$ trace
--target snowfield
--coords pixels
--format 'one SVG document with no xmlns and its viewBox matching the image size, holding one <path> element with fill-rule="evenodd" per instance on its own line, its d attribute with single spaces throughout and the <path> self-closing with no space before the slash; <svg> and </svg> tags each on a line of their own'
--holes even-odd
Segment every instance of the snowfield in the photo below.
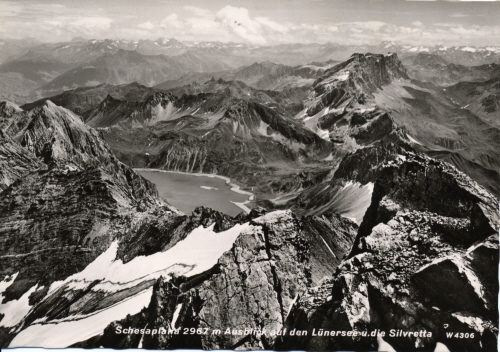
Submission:
<svg viewBox="0 0 500 352">
<path fill-rule="evenodd" d="M 136 286 L 148 280 L 155 280 L 162 276 L 166 279 L 174 274 L 189 276 L 197 275 L 213 267 L 224 253 L 232 248 L 234 242 L 241 233 L 248 231 L 253 232 L 255 227 L 247 223 L 236 225 L 228 230 L 217 233 L 213 231 L 213 225 L 207 228 L 201 226 L 193 230 L 187 237 L 165 252 L 161 252 L 148 256 L 138 256 L 126 264 L 117 258 L 118 242 L 113 242 L 108 249 L 82 271 L 69 277 L 63 281 L 53 283 L 46 298 L 63 287 L 65 291 L 84 289 L 96 280 L 100 281 L 91 291 L 103 291 L 110 294 Z M 72 315 L 57 321 L 45 321 L 41 319 L 19 333 L 11 343 L 9 347 L 28 347 L 32 346 L 50 348 L 64 348 L 102 333 L 105 327 L 113 321 L 123 319 L 129 314 L 136 314 L 149 304 L 153 288 L 149 287 L 113 305 L 87 315 Z M 28 304 L 27 300 L 35 286 L 18 301 L 9 302 L 7 308 L 14 314 L 6 321 L 11 324 L 13 317 L 19 323 L 31 308 Z M 14 281 L 10 279 L 3 282 L 2 289 Z M 66 333 L 71 330 L 71 334 Z"/>
</svg>

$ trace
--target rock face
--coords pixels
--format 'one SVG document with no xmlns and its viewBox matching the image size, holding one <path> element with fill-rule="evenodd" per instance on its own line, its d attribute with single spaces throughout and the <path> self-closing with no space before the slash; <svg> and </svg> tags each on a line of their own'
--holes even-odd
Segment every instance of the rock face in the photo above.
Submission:
<svg viewBox="0 0 500 352">
<path fill-rule="evenodd" d="M 310 101 L 308 103 L 309 107 L 307 113 L 310 116 L 315 114 L 325 107 L 332 106 L 339 106 L 339 103 L 354 103 L 356 100 L 362 104 L 372 93 L 386 85 L 390 84 L 393 79 L 408 78 L 405 69 L 395 54 L 386 56 L 377 54 L 353 54 L 351 58 L 343 63 L 335 66 L 327 71 L 314 83 Z"/>
<path fill-rule="evenodd" d="M 0 161 L 0 188 L 3 190 L 20 178 L 28 173 L 32 169 L 41 168 L 43 164 L 33 155 L 29 153 L 26 149 L 16 143 L 2 130 L 0 130 L 0 152 L 3 157 Z"/>
<path fill-rule="evenodd" d="M 113 239 L 122 237 L 127 234 L 131 223 L 139 222 L 153 213 L 173 213 L 168 205 L 159 199 L 155 187 L 116 159 L 98 133 L 84 125 L 80 118 L 69 111 L 48 102 L 42 107 L 26 112 L 18 108 L 2 111 L 1 151 L 2 169 L 2 190 L 0 194 L 0 219 L 1 257 L 0 274 L 12 282 L 3 293 L 1 310 L 4 315 L 2 326 L 11 327 L 17 325 L 23 317 L 23 313 L 17 313 L 13 316 L 8 307 L 27 295 L 29 302 L 28 309 L 46 296 L 49 286 L 55 281 L 62 280 L 81 270 L 107 249 Z"/>
<path fill-rule="evenodd" d="M 272 331 L 282 327 L 290 305 L 298 294 L 305 289 L 310 274 L 306 264 L 308 247 L 305 239 L 298 229 L 298 224 L 291 213 L 272 213 L 251 221 L 250 231 L 241 234 L 235 242 L 231 251 L 226 253 L 219 259 L 217 272 L 208 280 L 195 289 L 190 289 L 177 303 L 199 302 L 197 307 L 187 304 L 181 311 L 176 326 L 189 327 L 182 321 L 193 318 L 183 312 L 194 312 L 200 323 L 195 327 L 225 330 L 229 326 L 234 327 L 253 326 Z M 257 346 L 268 349 L 273 347 L 273 338 L 261 337 L 251 338 L 229 335 L 201 337 L 201 345 L 204 349 L 225 348 L 233 349 L 240 346 L 246 349 Z M 153 343 L 151 347 L 167 348 L 170 346 L 160 344 L 156 347 Z M 187 282 L 184 287 L 189 287 L 191 283 Z"/>
<path fill-rule="evenodd" d="M 387 341 L 393 346 L 404 350 L 417 349 L 430 350 L 439 342 L 443 342 L 453 351 L 488 349 L 491 345 L 495 346 L 498 333 L 498 311 L 497 306 L 498 280 L 492 278 L 498 276 L 498 236 L 496 232 L 500 223 L 496 208 L 497 200 L 476 183 L 449 166 L 420 155 L 409 154 L 385 164 L 380 171 L 375 184 L 371 203 L 361 225 L 351 254 L 336 270 L 334 281 L 302 297 L 286 322 L 290 328 L 305 329 L 313 327 L 327 331 L 342 330 L 372 331 L 378 329 L 385 331 Z M 310 337 L 300 343 L 290 337 L 279 347 L 311 350 L 368 349 L 376 348 L 375 337 Z M 445 327 L 454 332 L 474 332 L 474 339 L 460 340 L 447 337 Z M 425 331 L 433 333 L 407 337 L 396 333 L 402 331 Z M 314 297 L 316 303 L 311 305 L 309 297 Z"/>
<path fill-rule="evenodd" d="M 153 334 L 145 333 L 141 343 L 141 347 L 155 349 L 196 348 L 211 349 L 276 349 L 276 331 L 281 330 L 296 301 L 310 286 L 331 279 L 332 272 L 351 246 L 357 227 L 354 223 L 337 215 L 299 219 L 290 211 L 277 211 L 262 215 L 254 211 L 240 221 L 250 220 L 228 251 L 219 258 L 216 265 L 204 273 L 189 277 L 160 278 L 154 285 L 151 302 L 146 310 L 132 317 L 111 323 L 100 338 L 86 341 L 82 346 L 96 346 L 136 348 L 140 341 L 127 335 L 119 335 L 116 331 L 130 328 L 156 330 L 182 328 L 181 334 Z M 208 332 L 187 337 L 182 334 L 185 328 Z M 245 328 L 254 329 L 254 333 L 244 335 L 237 331 Z M 228 333 L 226 328 L 235 329 L 235 333 Z"/>
<path fill-rule="evenodd" d="M 88 124 L 100 128 L 106 140 L 110 142 L 117 157 L 131 166 L 155 168 L 173 171 L 215 173 L 236 178 L 256 188 L 266 188 L 274 179 L 274 170 L 279 169 L 290 175 L 289 165 L 305 169 L 312 162 L 319 162 L 330 153 L 334 153 L 333 145 L 288 116 L 287 112 L 278 106 L 268 106 L 261 101 L 255 102 L 234 97 L 224 91 L 186 95 L 179 98 L 167 93 L 159 92 L 146 98 L 144 102 L 129 102 L 108 97 L 95 109 L 89 112 L 86 118 Z"/>
</svg>

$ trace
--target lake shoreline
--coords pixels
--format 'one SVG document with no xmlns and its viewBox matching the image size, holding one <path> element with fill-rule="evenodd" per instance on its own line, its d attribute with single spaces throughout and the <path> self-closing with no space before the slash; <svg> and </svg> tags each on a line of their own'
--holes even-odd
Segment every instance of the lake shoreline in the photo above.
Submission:
<svg viewBox="0 0 500 352">
<path fill-rule="evenodd" d="M 231 191 L 239 194 L 248 195 L 249 197 L 246 201 L 242 202 L 229 201 L 247 213 L 248 213 L 252 210 L 245 205 L 255 200 L 255 196 L 253 193 L 243 190 L 242 190 L 240 186 L 232 182 L 231 178 L 224 176 L 215 174 L 197 173 L 193 173 L 178 171 L 172 171 L 159 169 L 147 168 L 134 168 L 133 171 L 140 171 L 147 172 L 152 171 L 166 173 L 170 173 L 188 175 L 196 176 L 201 177 L 218 178 L 224 180 L 227 185 L 231 187 Z"/>
</svg>

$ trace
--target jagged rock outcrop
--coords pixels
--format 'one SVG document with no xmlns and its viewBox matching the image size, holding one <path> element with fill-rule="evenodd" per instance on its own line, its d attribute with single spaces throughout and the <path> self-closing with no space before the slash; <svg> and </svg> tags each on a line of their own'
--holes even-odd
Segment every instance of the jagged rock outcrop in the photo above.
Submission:
<svg viewBox="0 0 500 352">
<path fill-rule="evenodd" d="M 69 111 L 48 102 L 43 106 L 26 112 L 19 108 L 2 111 L 1 119 L 2 123 L 0 155 L 2 166 L 2 185 L 0 193 L 0 275 L 11 282 L 3 293 L 0 308 L 4 312 L 0 325 L 7 327 L 16 326 L 29 311 L 13 313 L 8 307 L 25 298 L 29 302 L 24 309 L 30 309 L 45 297 L 51 284 L 80 271 L 107 249 L 113 240 L 130 234 L 133 224 L 138 224 L 153 216 L 176 215 L 175 211 L 159 198 L 155 187 L 115 158 L 98 132 L 84 125 L 80 118 Z M 2 337 L 2 345 L 7 345 L 12 336 L 13 330 Z"/>
<path fill-rule="evenodd" d="M 391 83 L 393 79 L 408 78 L 405 69 L 395 53 L 387 56 L 376 54 L 353 54 L 351 58 L 343 63 L 337 65 L 323 73 L 322 77 L 316 80 L 312 88 L 310 99 L 307 103 L 308 108 L 307 113 L 310 116 L 314 115 L 324 108 L 329 107 L 336 108 L 352 106 L 356 103 L 364 104 L 372 93 L 386 85 Z"/>
<path fill-rule="evenodd" d="M 162 92 L 156 92 L 144 98 L 144 101 L 132 102 L 113 98 L 109 93 L 103 101 L 94 109 L 88 110 L 84 115 L 86 123 L 96 128 L 109 127 L 124 122 L 137 124 L 152 125 L 159 121 L 172 119 L 180 106 L 175 106 L 178 105 L 175 98 L 170 94 Z"/>
<path fill-rule="evenodd" d="M 147 310 L 123 320 L 111 323 L 100 338 L 85 342 L 85 346 L 98 346 L 135 348 L 140 343 L 143 348 L 160 349 L 191 348 L 216 349 L 275 349 L 276 332 L 281 330 L 296 300 L 311 286 L 330 279 L 333 271 L 350 249 L 355 235 L 357 226 L 352 222 L 334 214 L 327 216 L 297 219 L 291 211 L 277 211 L 263 215 L 258 211 L 254 211 L 245 218 L 250 220 L 246 228 L 235 240 L 230 250 L 225 252 L 214 267 L 196 276 L 184 277 L 161 278 L 155 283 L 151 300 Z M 143 337 L 138 339 L 116 332 L 128 328 L 143 330 Z M 200 334 L 183 335 L 185 328 L 207 332 Z M 246 328 L 255 329 L 254 333 L 244 335 L 237 330 Z M 172 332 L 152 334 L 151 330 L 161 331 L 162 327 Z M 172 333 L 173 329 L 182 328 L 181 333 Z M 227 328 L 236 332 L 227 333 Z M 242 216 L 238 221 L 246 221 Z"/>
<path fill-rule="evenodd" d="M 24 148 L 15 142 L 2 130 L 0 130 L 0 155 L 2 156 L 0 159 L 0 189 L 3 190 L 9 186 L 17 180 L 30 172 L 30 170 L 43 167 L 43 164 L 37 158 Z"/>
<path fill-rule="evenodd" d="M 305 329 L 313 327 L 327 331 L 352 330 L 369 332 L 379 329 L 385 332 L 387 341 L 397 349 L 408 350 L 432 350 L 437 342 L 442 342 L 454 351 L 488 349 L 495 345 L 498 334 L 498 310 L 497 306 L 498 284 L 498 231 L 500 220 L 497 211 L 497 200 L 471 179 L 448 165 L 420 155 L 408 153 L 384 164 L 379 173 L 373 189 L 372 202 L 362 222 L 351 254 L 336 270 L 334 281 L 302 297 L 286 323 L 290 328 Z M 376 347 L 375 337 L 309 337 L 298 342 L 290 337 L 279 348 L 294 348 L 310 350 L 368 349 Z M 445 332 L 474 333 L 474 337 L 463 340 L 447 336 Z M 427 331 L 417 336 L 398 334 L 398 331 Z"/>
<path fill-rule="evenodd" d="M 306 127 L 319 134 L 324 138 L 333 142 L 339 147 L 351 152 L 379 141 L 397 130 L 398 126 L 391 116 L 391 112 L 376 101 L 376 94 L 387 87 L 402 80 L 408 79 L 406 71 L 396 54 L 387 55 L 369 54 L 354 54 L 350 59 L 327 70 L 316 80 L 310 89 L 308 98 L 305 102 L 305 109 L 295 117 L 302 120 Z"/>
</svg>

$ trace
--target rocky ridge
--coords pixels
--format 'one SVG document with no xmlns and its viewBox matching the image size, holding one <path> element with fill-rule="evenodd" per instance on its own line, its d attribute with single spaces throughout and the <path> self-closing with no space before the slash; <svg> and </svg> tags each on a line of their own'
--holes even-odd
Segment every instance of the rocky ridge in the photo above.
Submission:
<svg viewBox="0 0 500 352">
<path fill-rule="evenodd" d="M 299 220 L 291 211 L 276 211 L 264 215 L 255 210 L 248 215 L 249 227 L 238 236 L 231 249 L 222 255 L 215 266 L 205 273 L 192 277 L 174 277 L 170 279 L 160 278 L 154 286 L 151 302 L 148 307 L 136 315 L 113 323 L 106 328 L 103 335 L 78 345 L 133 348 L 138 347 L 140 340 L 115 334 L 118 328 L 159 329 L 163 327 L 176 327 L 224 331 L 228 326 L 233 328 L 252 327 L 261 331 L 280 330 L 296 299 L 312 284 L 319 283 L 331 277 L 331 272 L 347 253 L 352 244 L 357 226 L 353 223 L 336 215 L 329 217 L 311 217 Z M 219 335 L 208 334 L 187 339 L 183 336 L 169 335 L 144 335 L 141 347 L 156 349 L 194 348 L 213 349 L 275 349 L 275 336 L 264 333 L 245 336 L 223 334 Z"/>
<path fill-rule="evenodd" d="M 30 297 L 30 306 L 43 298 L 51 284 L 81 270 L 103 252 L 115 237 L 121 237 L 131 222 L 139 222 L 154 213 L 173 214 L 174 210 L 158 197 L 155 187 L 116 159 L 98 133 L 84 125 L 80 118 L 69 111 L 48 102 L 42 107 L 29 111 L 23 111 L 19 108 L 3 110 L 0 119 L 2 127 L 1 135 L 2 189 L 0 193 L 1 225 L 0 233 L 2 262 L 0 269 L 2 275 L 13 283 L 3 292 L 2 309 L 4 315 L 9 313 L 8 307 L 26 295 Z M 6 315 L 1 322 L 2 328 L 16 325 L 24 317 L 20 313 L 15 316 Z M 12 337 L 10 332 L 4 337 L 8 340 Z"/>
<path fill-rule="evenodd" d="M 334 281 L 309 292 L 299 300 L 288 321 L 289 328 L 306 329 L 311 326 L 328 331 L 345 330 L 370 331 L 379 329 L 386 331 L 388 343 L 404 350 L 428 350 L 434 348 L 436 342 L 443 342 L 453 351 L 488 349 L 496 345 L 498 330 L 497 293 L 498 231 L 500 220 L 496 209 L 498 201 L 472 180 L 448 165 L 423 156 L 410 153 L 384 164 L 375 183 L 371 204 L 362 222 L 351 254 L 336 270 Z M 291 347 L 308 350 L 366 349 L 377 347 L 374 338 L 347 338 L 341 337 L 310 337 L 299 342 L 290 337 L 281 347 L 286 349 Z M 465 341 L 447 338 L 442 324 L 448 324 L 454 332 L 475 332 L 475 338 Z M 391 329 L 406 331 L 433 331 L 430 337 L 415 337 L 388 336 Z"/>
<path fill-rule="evenodd" d="M 370 205 L 358 230 L 337 215 L 331 216 L 297 218 L 289 211 L 249 214 L 251 228 L 239 235 L 230 250 L 224 253 L 213 268 L 201 275 L 189 278 L 179 276 L 167 280 L 160 278 L 154 286 L 151 304 L 140 313 L 110 324 L 102 335 L 76 345 L 88 347 L 100 345 L 107 347 L 166 349 L 184 348 L 223 349 L 240 349 L 369 350 L 377 347 L 376 336 L 362 336 L 361 332 L 385 331 L 385 338 L 391 345 L 403 350 L 430 350 L 440 341 L 453 350 L 490 350 L 498 335 L 497 295 L 498 229 L 500 221 L 496 208 L 498 201 L 474 181 L 448 164 L 406 150 L 393 159 L 384 160 L 371 177 L 375 181 Z M 255 331 L 247 335 L 229 334 L 200 334 L 190 338 L 175 334 L 150 334 L 161 327 L 216 330 L 251 328 Z M 317 331 L 358 331 L 360 337 L 312 336 L 312 328 Z M 261 334 L 262 330 L 279 331 L 285 328 L 309 331 L 307 336 Z M 474 338 L 465 341 L 446 337 L 444 324 L 455 333 L 474 333 Z M 145 331 L 142 337 L 115 332 L 129 328 Z M 427 331 L 419 336 L 396 335 L 396 331 Z"/>
</svg>

